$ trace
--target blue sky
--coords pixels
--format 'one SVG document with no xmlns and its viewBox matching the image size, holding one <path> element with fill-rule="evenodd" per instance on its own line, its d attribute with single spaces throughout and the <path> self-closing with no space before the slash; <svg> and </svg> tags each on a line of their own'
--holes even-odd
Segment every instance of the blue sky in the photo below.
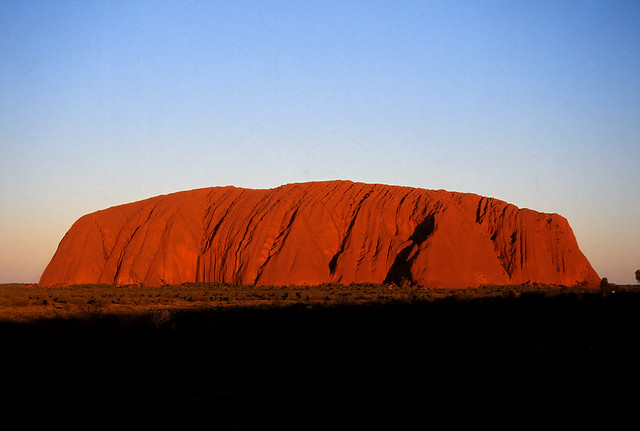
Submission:
<svg viewBox="0 0 640 431">
<path fill-rule="evenodd" d="M 341 179 L 467 192 L 495 197 L 522 207 L 561 214 L 569 220 L 581 248 L 599 274 L 616 283 L 635 283 L 634 273 L 640 266 L 640 2 L 634 1 L 186 1 L 3 1 L 0 9 L 0 282 L 36 282 L 66 231 L 83 214 L 114 205 L 181 190 L 220 185 L 265 188 L 298 181 Z"/>
</svg>

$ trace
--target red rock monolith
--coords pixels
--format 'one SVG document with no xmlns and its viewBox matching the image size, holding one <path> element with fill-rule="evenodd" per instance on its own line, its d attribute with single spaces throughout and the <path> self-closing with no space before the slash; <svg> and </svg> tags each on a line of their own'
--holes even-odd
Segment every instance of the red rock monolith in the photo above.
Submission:
<svg viewBox="0 0 640 431">
<path fill-rule="evenodd" d="M 87 214 L 75 222 L 63 239 L 40 280 L 41 285 L 66 285 L 92 283 L 157 285 L 190 282 L 215 282 L 268 285 L 306 285 L 326 283 L 392 283 L 434 287 L 457 288 L 532 282 L 570 286 L 598 284 L 599 277 L 580 250 L 567 220 L 561 216 L 522 209 L 502 201 L 473 194 L 345 181 L 327 181 L 290 184 L 273 189 L 245 189 L 233 187 L 214 187 L 164 195 Z"/>
</svg>

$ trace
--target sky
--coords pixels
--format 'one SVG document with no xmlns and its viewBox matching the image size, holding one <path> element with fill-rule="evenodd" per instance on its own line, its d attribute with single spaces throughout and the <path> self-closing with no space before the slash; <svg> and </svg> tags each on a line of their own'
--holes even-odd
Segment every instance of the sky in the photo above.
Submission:
<svg viewBox="0 0 640 431">
<path fill-rule="evenodd" d="M 0 0 L 0 282 L 37 282 L 67 230 L 82 214 L 174 191 L 225 185 L 266 189 L 293 182 L 339 179 L 475 193 L 568 218 L 579 246 L 600 276 L 619 284 L 635 284 L 635 270 L 640 268 L 640 1 L 347 1 L 124 1 Z"/>
</svg>

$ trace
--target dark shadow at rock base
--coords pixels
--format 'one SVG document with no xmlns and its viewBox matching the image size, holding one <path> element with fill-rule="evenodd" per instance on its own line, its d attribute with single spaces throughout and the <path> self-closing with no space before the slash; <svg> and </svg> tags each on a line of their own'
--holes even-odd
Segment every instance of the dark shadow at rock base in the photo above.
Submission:
<svg viewBox="0 0 640 431">
<path fill-rule="evenodd" d="M 24 426 L 61 423 L 85 426 L 116 425 L 230 429 L 294 428 L 299 429 L 356 429 L 387 424 L 401 430 L 407 425 L 447 424 L 447 428 L 467 424 L 519 425 L 561 420 L 572 425 L 606 419 L 610 425 L 629 411 L 633 412 L 638 401 L 640 346 L 638 335 L 640 296 L 636 294 L 605 298 L 595 295 L 575 296 L 500 298 L 469 300 L 444 300 L 410 304 L 229 310 L 179 313 L 159 326 L 146 316 L 49 321 L 32 324 L 1 324 L 0 329 L 3 342 L 3 406 L 7 415 L 18 417 Z"/>
</svg>

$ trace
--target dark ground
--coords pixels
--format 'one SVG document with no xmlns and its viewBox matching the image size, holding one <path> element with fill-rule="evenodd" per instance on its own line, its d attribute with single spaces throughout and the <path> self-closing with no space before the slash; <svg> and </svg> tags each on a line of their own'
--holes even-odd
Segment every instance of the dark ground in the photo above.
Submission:
<svg viewBox="0 0 640 431">
<path fill-rule="evenodd" d="M 454 298 L 400 304 L 313 306 L 299 305 L 268 309 L 254 308 L 175 313 L 170 320 L 162 323 L 145 316 L 100 316 L 83 320 L 64 319 L 25 323 L 0 323 L 2 346 L 2 413 L 4 423 L 15 420 L 25 428 L 42 425 L 125 426 L 225 429 L 314 429 L 363 429 L 382 424 L 391 429 L 424 429 L 439 423 L 438 429 L 480 424 L 517 429 L 532 426 L 564 425 L 571 426 L 606 424 L 611 430 L 617 421 L 636 416 L 640 399 L 640 293 L 622 293 L 602 297 L 596 294 L 526 295 L 463 300 Z"/>
</svg>

